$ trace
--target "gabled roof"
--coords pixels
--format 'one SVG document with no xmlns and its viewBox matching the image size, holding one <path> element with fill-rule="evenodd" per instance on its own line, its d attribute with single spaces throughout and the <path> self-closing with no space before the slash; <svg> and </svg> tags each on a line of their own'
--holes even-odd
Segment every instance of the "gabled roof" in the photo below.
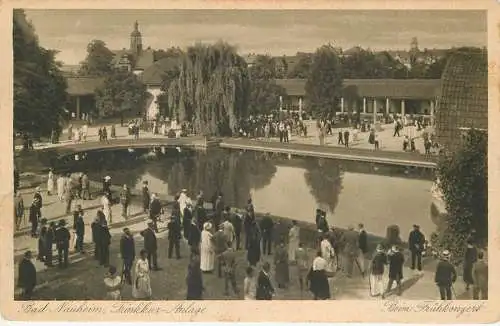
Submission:
<svg viewBox="0 0 500 326">
<path fill-rule="evenodd" d="M 67 93 L 70 95 L 75 96 L 90 95 L 94 94 L 96 88 L 101 86 L 104 82 L 104 78 L 100 77 L 83 77 L 79 76 L 77 77 L 70 77 L 66 78 L 67 84 Z"/>
<path fill-rule="evenodd" d="M 112 51 L 115 55 L 112 60 L 111 63 L 113 65 L 118 65 L 120 61 L 123 57 L 124 55 L 128 55 L 130 54 L 130 50 L 126 49 L 121 49 L 123 50 L 112 50 Z"/>
<path fill-rule="evenodd" d="M 136 63 L 134 69 L 139 70 L 144 70 L 154 64 L 154 51 L 150 49 L 146 49 L 146 50 L 141 51 L 137 59 L 136 58 Z"/>
<path fill-rule="evenodd" d="M 168 71 L 173 69 L 179 64 L 179 59 L 170 57 L 166 57 L 157 61 L 152 65 L 145 69 L 140 77 L 143 83 L 149 86 L 157 86 L 161 85 L 162 79 L 163 74 Z"/>
<path fill-rule="evenodd" d="M 413 99 L 433 99 L 439 95 L 441 84 L 441 80 L 437 79 L 344 79 L 343 83 L 344 91 L 349 91 L 352 95 L 353 89 L 359 97 L 374 98 Z M 305 89 L 306 79 L 277 79 L 276 83 L 285 88 L 289 96 L 305 96 Z"/>
</svg>

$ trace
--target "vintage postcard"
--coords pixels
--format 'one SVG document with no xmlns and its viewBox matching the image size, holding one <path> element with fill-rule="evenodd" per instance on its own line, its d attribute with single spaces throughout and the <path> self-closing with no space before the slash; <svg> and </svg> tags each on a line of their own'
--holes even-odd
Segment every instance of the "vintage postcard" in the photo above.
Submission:
<svg viewBox="0 0 500 326">
<path fill-rule="evenodd" d="M 3 1 L 1 7 L 1 146 L 1 312 L 4 319 L 20 321 L 208 321 L 481 323 L 499 321 L 499 248 L 498 161 L 500 4 L 494 0 L 456 1 L 350 1 L 338 2 L 188 1 L 74 1 Z"/>
</svg>

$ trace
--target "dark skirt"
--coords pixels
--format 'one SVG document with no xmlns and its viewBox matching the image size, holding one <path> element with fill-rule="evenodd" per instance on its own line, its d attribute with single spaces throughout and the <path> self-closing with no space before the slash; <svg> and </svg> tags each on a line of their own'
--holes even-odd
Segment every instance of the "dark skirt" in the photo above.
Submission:
<svg viewBox="0 0 500 326">
<path fill-rule="evenodd" d="M 313 294 L 315 300 L 326 300 L 331 297 L 330 293 L 330 289 L 328 279 L 325 271 L 314 271 L 310 270 L 309 278 L 310 282 L 310 290 Z"/>
<path fill-rule="evenodd" d="M 469 263 L 465 263 L 467 264 L 464 264 L 463 277 L 464 282 L 467 284 L 473 284 L 473 278 L 472 274 L 473 264 Z"/>
</svg>

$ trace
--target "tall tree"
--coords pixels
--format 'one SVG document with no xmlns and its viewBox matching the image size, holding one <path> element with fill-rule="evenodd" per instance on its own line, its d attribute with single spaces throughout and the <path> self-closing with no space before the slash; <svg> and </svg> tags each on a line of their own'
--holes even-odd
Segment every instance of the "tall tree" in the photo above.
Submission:
<svg viewBox="0 0 500 326">
<path fill-rule="evenodd" d="M 279 97 L 286 97 L 286 90 L 281 86 L 276 84 L 275 79 L 271 80 L 259 79 L 253 80 L 252 78 L 250 90 L 251 89 L 249 101 L 249 113 L 254 115 L 261 114 L 270 114 L 274 110 L 279 109 L 280 102 Z"/>
<path fill-rule="evenodd" d="M 464 138 L 462 147 L 455 151 L 445 154 L 441 159 L 438 165 L 439 186 L 443 194 L 447 212 L 444 230 L 440 230 L 435 243 L 440 247 L 451 251 L 455 259 L 459 260 L 463 257 L 467 239 L 472 229 L 476 230 L 478 243 L 487 244 L 488 234 L 488 192 L 487 179 L 488 175 L 487 164 L 487 133 L 476 130 L 469 130 Z"/>
<path fill-rule="evenodd" d="M 292 69 L 288 71 L 288 75 L 287 76 L 288 78 L 292 78 L 307 79 L 309 76 L 310 71 L 312 62 L 312 54 L 300 53 L 302 54 L 297 54 L 298 58 L 299 58 L 297 63 Z"/>
<path fill-rule="evenodd" d="M 246 61 L 236 53 L 235 48 L 222 41 L 212 45 L 197 44 L 188 48 L 181 60 L 178 75 L 170 83 L 167 90 L 168 106 L 176 112 L 177 118 L 181 121 L 191 121 L 195 132 L 200 134 L 213 135 L 225 135 L 230 134 L 235 130 L 238 120 L 248 115 L 248 100 L 250 89 L 250 82 Z"/>
<path fill-rule="evenodd" d="M 104 42 L 100 40 L 92 40 L 87 47 L 87 55 L 85 60 L 81 62 L 80 73 L 81 75 L 92 76 L 105 76 L 111 73 L 113 69 L 111 63 L 114 57 L 114 53 L 110 50 L 109 50 Z"/>
<path fill-rule="evenodd" d="M 313 56 L 311 68 L 311 72 L 305 86 L 306 94 L 310 108 L 316 112 L 324 114 L 328 114 L 336 111 L 337 107 L 337 100 L 341 97 L 343 84 L 342 69 L 340 61 L 336 50 L 332 45 L 328 44 L 317 49 Z"/>
<path fill-rule="evenodd" d="M 248 69 L 250 74 L 250 78 L 253 80 L 268 80 L 277 78 L 276 71 L 276 60 L 270 56 L 264 55 L 257 55 L 255 59 L 254 64 Z"/>
<path fill-rule="evenodd" d="M 67 99 L 66 82 L 60 70 L 60 64 L 55 61 L 55 51 L 46 49 L 40 46 L 34 27 L 27 20 L 23 10 L 15 9 L 13 14 L 14 90 L 14 130 L 20 132 L 28 132 L 40 137 L 50 135 L 52 130 L 60 131 L 60 122 L 64 114 L 64 108 Z"/>
<path fill-rule="evenodd" d="M 146 86 L 139 80 L 135 74 L 125 71 L 117 71 L 105 78 L 103 85 L 95 90 L 96 106 L 99 116 L 111 116 L 121 114 L 128 112 L 142 113 L 146 102 L 147 97 Z"/>
</svg>

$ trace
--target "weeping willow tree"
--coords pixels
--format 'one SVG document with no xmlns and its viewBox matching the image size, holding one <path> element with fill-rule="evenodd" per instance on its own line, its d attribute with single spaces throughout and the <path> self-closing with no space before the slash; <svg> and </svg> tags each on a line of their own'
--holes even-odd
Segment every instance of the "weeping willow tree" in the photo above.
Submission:
<svg viewBox="0 0 500 326">
<path fill-rule="evenodd" d="M 195 133 L 207 135 L 229 135 L 234 131 L 238 121 L 247 115 L 250 86 L 248 70 L 244 59 L 237 54 L 235 48 L 225 42 L 219 42 L 212 45 L 197 44 L 188 48 L 182 55 L 175 73 L 168 76 L 169 80 L 164 83 L 168 106 L 175 113 L 178 121 L 191 121 Z"/>
</svg>

